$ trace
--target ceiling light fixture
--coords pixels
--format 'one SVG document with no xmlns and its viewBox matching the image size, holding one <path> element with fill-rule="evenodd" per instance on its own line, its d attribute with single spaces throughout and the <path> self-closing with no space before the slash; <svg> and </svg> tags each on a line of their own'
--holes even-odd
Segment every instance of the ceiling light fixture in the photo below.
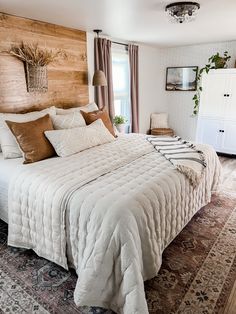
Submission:
<svg viewBox="0 0 236 314">
<path fill-rule="evenodd" d="M 166 6 L 165 10 L 171 18 L 173 20 L 178 23 L 190 22 L 190 21 L 194 20 L 195 17 L 197 12 L 200 8 L 200 4 L 195 2 L 174 2 L 176 3 L 172 3 Z"/>
</svg>

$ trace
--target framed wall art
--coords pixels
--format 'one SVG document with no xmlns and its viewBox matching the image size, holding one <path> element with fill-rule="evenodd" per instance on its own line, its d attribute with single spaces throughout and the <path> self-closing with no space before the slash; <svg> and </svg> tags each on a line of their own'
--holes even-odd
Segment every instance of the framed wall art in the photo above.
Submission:
<svg viewBox="0 0 236 314">
<path fill-rule="evenodd" d="M 197 77 L 198 67 L 196 66 L 188 66 L 184 67 L 168 67 L 166 70 L 166 90 L 169 91 L 195 91 L 197 86 Z"/>
</svg>

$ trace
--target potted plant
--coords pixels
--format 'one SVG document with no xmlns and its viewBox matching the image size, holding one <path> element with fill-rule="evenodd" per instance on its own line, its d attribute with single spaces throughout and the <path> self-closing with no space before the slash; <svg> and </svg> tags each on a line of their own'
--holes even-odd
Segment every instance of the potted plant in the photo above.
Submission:
<svg viewBox="0 0 236 314">
<path fill-rule="evenodd" d="M 225 51 L 223 55 L 224 56 L 220 56 L 219 52 L 209 58 L 208 60 L 208 64 L 205 65 L 205 67 L 201 68 L 197 74 L 197 89 L 196 93 L 193 98 L 194 104 L 193 115 L 195 115 L 198 113 L 200 102 L 200 95 L 202 91 L 201 81 L 202 77 L 203 72 L 204 73 L 208 74 L 211 69 L 216 69 L 225 68 L 227 67 L 227 63 L 231 58 L 232 57 L 228 55 L 228 51 Z"/>
<path fill-rule="evenodd" d="M 125 128 L 127 120 L 128 121 L 126 117 L 121 115 L 116 115 L 113 120 L 114 123 L 118 131 L 118 132 L 123 133 L 125 133 Z"/>
<path fill-rule="evenodd" d="M 28 92 L 45 92 L 48 90 L 47 67 L 48 64 L 51 63 L 62 54 L 61 50 L 55 52 L 51 50 L 43 49 L 39 48 L 37 43 L 31 44 L 23 43 L 23 41 L 20 45 L 12 46 L 8 52 L 13 56 L 24 62 L 25 66 L 27 86 Z"/>
</svg>

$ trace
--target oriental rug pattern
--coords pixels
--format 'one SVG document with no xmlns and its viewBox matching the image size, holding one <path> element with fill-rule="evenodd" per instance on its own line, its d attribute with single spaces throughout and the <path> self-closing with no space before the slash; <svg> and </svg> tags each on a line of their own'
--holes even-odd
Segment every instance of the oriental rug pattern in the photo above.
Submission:
<svg viewBox="0 0 236 314">
<path fill-rule="evenodd" d="M 200 210 L 165 251 L 163 255 L 163 263 L 158 275 L 145 283 L 145 290 L 150 314 L 172 314 L 176 313 L 199 314 L 223 313 L 224 308 L 236 278 L 236 198 L 226 194 L 215 194 L 212 198 L 212 202 Z M 77 279 L 74 271 L 68 272 L 56 265 L 38 256 L 30 250 L 17 249 L 7 247 L 7 225 L 0 220 L 0 313 L 42 313 L 71 314 L 76 313 L 107 314 L 112 312 L 100 308 L 88 307 L 78 309 L 74 304 L 73 293 Z"/>
</svg>

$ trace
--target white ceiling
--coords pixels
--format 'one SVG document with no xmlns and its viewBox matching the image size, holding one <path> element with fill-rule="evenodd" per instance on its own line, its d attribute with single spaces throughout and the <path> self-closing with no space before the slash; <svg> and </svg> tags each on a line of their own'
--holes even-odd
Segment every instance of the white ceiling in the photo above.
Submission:
<svg viewBox="0 0 236 314">
<path fill-rule="evenodd" d="M 165 47 L 221 41 L 236 40 L 236 0 L 199 0 L 201 7 L 195 21 L 185 24 L 175 24 L 170 22 L 164 10 L 165 6 L 171 2 L 176 1 L 164 0 L 0 0 L 0 11 L 20 16 L 53 23 L 83 30 L 91 31 L 95 28 L 101 28 L 105 34 L 114 38 L 118 38 L 129 41 L 138 42 Z"/>
</svg>

